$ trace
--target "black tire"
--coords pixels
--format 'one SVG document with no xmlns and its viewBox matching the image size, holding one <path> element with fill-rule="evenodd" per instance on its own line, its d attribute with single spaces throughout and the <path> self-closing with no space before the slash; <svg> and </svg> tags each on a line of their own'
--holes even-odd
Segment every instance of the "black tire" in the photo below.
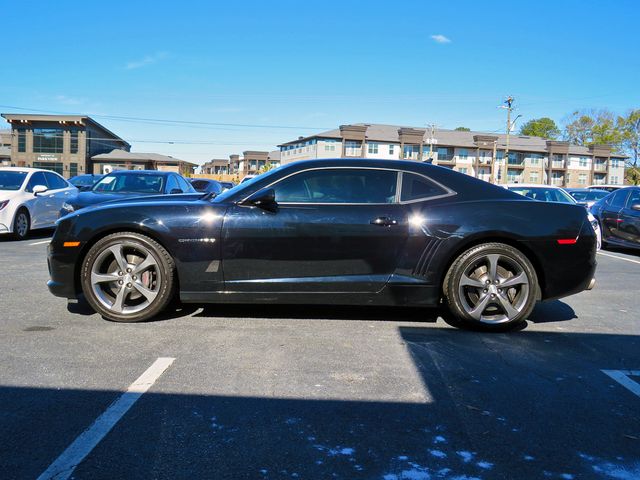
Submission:
<svg viewBox="0 0 640 480">
<path fill-rule="evenodd" d="M 444 298 L 450 311 L 461 323 L 471 327 L 493 330 L 505 330 L 513 328 L 525 320 L 531 313 L 537 301 L 539 288 L 537 276 L 534 267 L 524 254 L 510 245 L 499 243 L 487 243 L 475 246 L 462 253 L 452 264 L 445 277 L 443 285 Z M 491 269 L 493 262 L 497 266 Z"/>
<path fill-rule="evenodd" d="M 23 240 L 27 238 L 29 234 L 30 230 L 30 217 L 29 213 L 27 209 L 21 206 L 16 213 L 13 223 L 13 231 L 12 235 L 14 239 L 19 240 Z M 26 224 L 26 227 L 22 226 Z M 25 222 L 24 224 L 21 222 Z"/>
<path fill-rule="evenodd" d="M 118 232 L 107 236 L 100 240 L 90 248 L 82 263 L 81 272 L 81 283 L 84 296 L 91 307 L 106 319 L 115 322 L 139 322 L 151 319 L 163 311 L 174 296 L 175 280 L 175 268 L 173 259 L 164 247 L 152 239 L 144 235 L 132 232 Z M 138 274 L 136 268 L 143 267 L 143 263 L 148 261 L 148 257 L 152 265 Z M 112 249 L 120 252 L 120 258 L 123 263 L 118 262 Z M 115 280 L 100 280 L 99 284 L 96 279 L 108 277 Z M 143 261 L 141 254 L 146 254 Z M 131 305 L 126 305 L 128 299 Z"/>
</svg>

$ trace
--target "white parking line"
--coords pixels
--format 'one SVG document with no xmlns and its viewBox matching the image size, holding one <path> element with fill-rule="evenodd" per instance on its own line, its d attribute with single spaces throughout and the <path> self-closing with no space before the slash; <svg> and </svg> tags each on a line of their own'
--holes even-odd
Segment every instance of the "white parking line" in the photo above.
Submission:
<svg viewBox="0 0 640 480">
<path fill-rule="evenodd" d="M 601 251 L 599 251 L 598 254 L 601 255 L 618 259 L 634 263 L 639 264 L 640 264 L 640 261 L 624 257 L 622 257 L 608 253 L 605 253 Z"/>
<path fill-rule="evenodd" d="M 128 389 L 101 414 L 88 429 L 78 436 L 74 442 L 39 476 L 37 480 L 61 480 L 68 479 L 76 467 L 96 446 L 134 404 L 155 382 L 172 363 L 176 359 L 161 357 L 156 360 L 139 378 L 130 385 Z"/>
<path fill-rule="evenodd" d="M 41 241 L 30 243 L 29 246 L 39 245 L 43 244 L 47 244 L 51 242 L 51 240 L 49 239 L 47 240 Z"/>
<path fill-rule="evenodd" d="M 635 371 L 623 370 L 602 370 L 603 374 L 604 373 L 619 383 L 640 398 L 640 384 L 630 378 L 630 376 L 636 376 L 640 377 L 640 370 Z"/>
</svg>

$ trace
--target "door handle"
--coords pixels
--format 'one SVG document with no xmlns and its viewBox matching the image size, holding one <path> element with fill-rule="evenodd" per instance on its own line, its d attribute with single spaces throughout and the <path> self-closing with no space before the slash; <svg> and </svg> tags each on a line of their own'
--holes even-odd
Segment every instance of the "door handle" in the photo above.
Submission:
<svg viewBox="0 0 640 480">
<path fill-rule="evenodd" d="M 396 225 L 397 221 L 394 220 L 389 217 L 383 216 L 371 220 L 370 224 L 380 226 L 389 226 Z"/>
</svg>

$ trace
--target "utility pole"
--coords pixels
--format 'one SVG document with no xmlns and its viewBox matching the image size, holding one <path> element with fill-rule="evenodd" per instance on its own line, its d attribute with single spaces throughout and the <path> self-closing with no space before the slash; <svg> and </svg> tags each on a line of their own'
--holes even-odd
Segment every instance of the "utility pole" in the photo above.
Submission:
<svg viewBox="0 0 640 480">
<path fill-rule="evenodd" d="M 510 131 L 512 127 L 511 120 L 511 113 L 513 109 L 512 105 L 515 100 L 510 94 L 503 103 L 506 104 L 500 107 L 507 110 L 506 138 L 506 144 L 504 158 L 504 166 L 502 179 L 502 183 L 506 183 L 509 153 L 510 139 Z"/>
<path fill-rule="evenodd" d="M 495 173 L 497 165 L 496 163 L 497 149 L 497 140 L 494 140 L 493 145 L 492 161 L 491 170 L 491 176 L 490 183 L 495 184 L 496 182 Z"/>
<path fill-rule="evenodd" d="M 435 131 L 436 125 L 432 123 L 431 125 L 430 123 L 430 130 L 429 149 L 429 153 L 428 160 L 430 160 L 430 163 L 433 163 L 433 143 L 435 135 Z"/>
</svg>

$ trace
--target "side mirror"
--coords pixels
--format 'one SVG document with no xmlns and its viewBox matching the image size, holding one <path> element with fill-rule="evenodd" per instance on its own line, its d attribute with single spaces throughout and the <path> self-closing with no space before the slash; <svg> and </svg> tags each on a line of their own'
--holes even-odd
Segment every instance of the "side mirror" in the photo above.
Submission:
<svg viewBox="0 0 640 480">
<path fill-rule="evenodd" d="M 177 188 L 174 188 L 168 193 L 173 194 L 180 194 L 184 193 L 181 189 Z"/>
<path fill-rule="evenodd" d="M 640 203 L 635 203 L 631 205 L 631 209 L 633 210 L 640 211 Z"/>
<path fill-rule="evenodd" d="M 33 192 L 34 196 L 38 196 L 38 194 L 41 194 L 47 191 L 48 189 L 48 187 L 43 185 L 37 185 L 33 187 Z"/>
<path fill-rule="evenodd" d="M 265 190 L 261 190 L 255 193 L 243 202 L 244 206 L 245 205 L 255 206 L 262 209 L 273 212 L 277 211 L 277 203 L 275 199 L 275 190 L 271 188 Z"/>
</svg>

